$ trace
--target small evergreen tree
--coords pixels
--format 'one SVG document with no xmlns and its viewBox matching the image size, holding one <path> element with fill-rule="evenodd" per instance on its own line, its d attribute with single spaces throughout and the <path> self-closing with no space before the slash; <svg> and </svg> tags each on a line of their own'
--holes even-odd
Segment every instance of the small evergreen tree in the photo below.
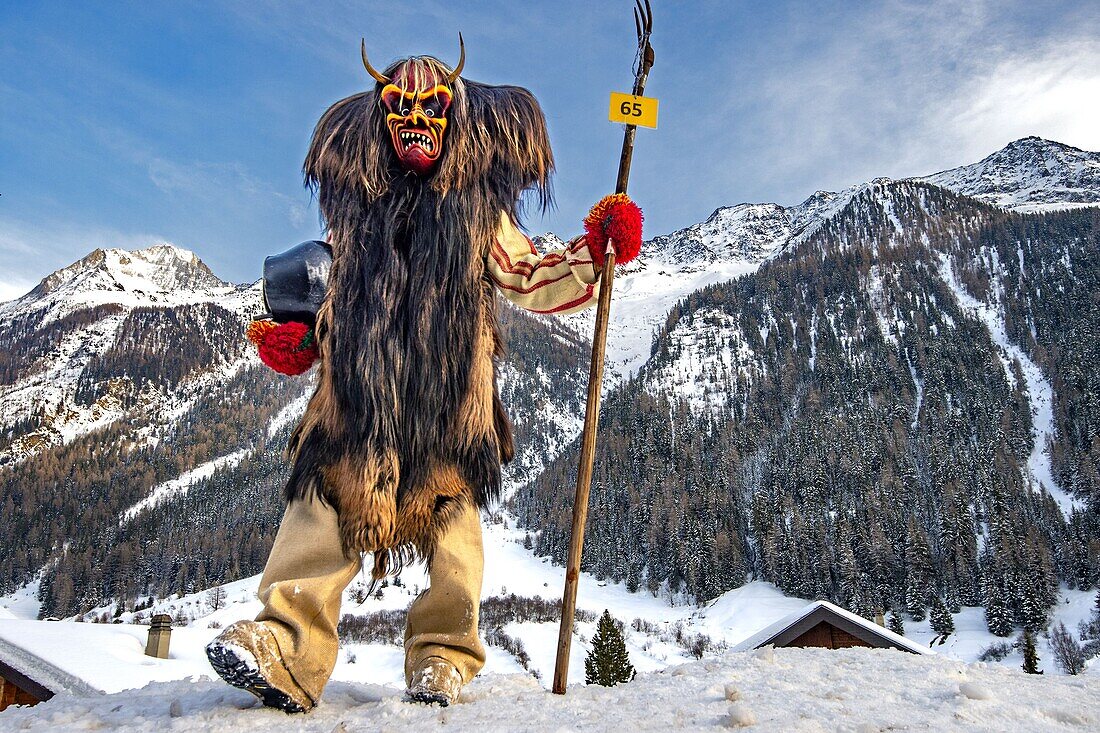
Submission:
<svg viewBox="0 0 1100 733">
<path fill-rule="evenodd" d="M 585 660 L 586 683 L 607 686 L 614 686 L 619 683 L 632 681 L 636 672 L 630 662 L 621 628 L 606 609 L 599 620 L 597 631 L 593 638 L 590 650 Z"/>
<path fill-rule="evenodd" d="M 888 627 L 890 631 L 901 636 L 904 636 L 904 624 L 901 615 L 895 611 L 891 611 L 888 621 Z"/>
<path fill-rule="evenodd" d="M 1023 653 L 1023 661 L 1022 668 L 1025 673 L 1034 674 L 1044 674 L 1038 667 L 1039 659 L 1035 643 L 1034 633 L 1029 629 L 1025 629 L 1022 636 L 1021 646 Z"/>
<path fill-rule="evenodd" d="M 992 581 L 986 591 L 986 597 L 985 618 L 989 631 L 995 635 L 1003 637 L 1008 636 L 1012 633 L 1014 626 L 1011 610 L 1000 587 Z"/>
<path fill-rule="evenodd" d="M 940 637 L 940 644 L 951 634 L 954 633 L 955 629 L 952 616 L 942 599 L 937 595 L 933 601 L 930 612 L 930 622 L 932 630 Z"/>
</svg>

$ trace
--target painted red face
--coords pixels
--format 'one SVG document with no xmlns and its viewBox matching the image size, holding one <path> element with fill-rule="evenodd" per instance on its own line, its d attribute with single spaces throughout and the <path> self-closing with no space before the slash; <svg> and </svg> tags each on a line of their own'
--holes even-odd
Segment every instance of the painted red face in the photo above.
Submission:
<svg viewBox="0 0 1100 733">
<path fill-rule="evenodd" d="M 448 122 L 447 113 L 452 101 L 452 91 L 448 86 L 433 79 L 426 80 L 417 86 L 406 77 L 395 75 L 394 79 L 381 90 L 381 100 L 387 112 L 386 123 L 391 135 L 391 141 L 400 164 L 406 169 L 420 175 L 425 175 L 431 172 L 442 154 L 445 133 Z"/>
</svg>

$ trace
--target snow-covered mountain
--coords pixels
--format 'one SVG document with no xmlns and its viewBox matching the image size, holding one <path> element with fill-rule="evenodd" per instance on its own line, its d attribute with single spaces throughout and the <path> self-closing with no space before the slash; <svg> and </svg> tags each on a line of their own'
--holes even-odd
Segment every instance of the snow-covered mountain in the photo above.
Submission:
<svg viewBox="0 0 1100 733">
<path fill-rule="evenodd" d="M 17 299 L 0 305 L 0 319 L 13 319 L 30 312 L 40 313 L 43 320 L 59 319 L 79 308 L 108 304 L 130 307 L 183 305 L 204 302 L 223 302 L 235 308 L 243 304 L 232 297 L 239 295 L 243 288 L 221 280 L 193 252 L 168 244 L 160 244 L 133 251 L 127 251 L 115 248 L 95 250 L 80 260 L 47 276 L 32 291 Z M 256 291 L 243 299 L 250 307 L 258 304 Z"/>
<path fill-rule="evenodd" d="M 858 195 L 891 184 L 890 178 L 878 178 L 835 192 L 818 190 L 801 203 L 787 207 L 774 203 L 745 203 L 720 208 L 704 221 L 645 242 L 637 260 L 618 270 L 612 308 L 613 327 L 609 330 L 607 365 L 614 377 L 627 378 L 636 372 L 649 356 L 651 339 L 671 307 L 681 298 L 704 287 L 755 271 L 763 263 L 807 239 L 826 221 L 838 214 Z M 1034 211 L 1100 204 L 1100 155 L 1036 137 L 1028 137 L 1013 142 L 979 162 L 913 180 L 926 181 L 957 193 L 1016 211 Z M 594 316 L 590 311 L 570 317 L 570 324 L 583 335 L 591 333 Z"/>
<path fill-rule="evenodd" d="M 720 260 L 739 259 L 747 261 L 761 261 L 769 257 L 778 243 L 786 240 L 791 235 L 792 223 L 784 208 L 776 204 L 741 204 L 734 206 L 719 208 L 705 221 L 668 235 L 656 237 L 647 243 L 646 250 L 650 257 L 670 264 L 681 265 L 698 265 Z"/>
<path fill-rule="evenodd" d="M 919 179 L 998 206 L 1018 211 L 1032 211 L 1100 204 L 1100 153 L 1086 151 L 1067 145 L 1033 136 L 1019 139 L 976 163 L 925 176 Z"/>
<path fill-rule="evenodd" d="M 31 430 L 21 430 L 8 445 L 0 445 L 0 460 L 19 460 L 119 420 L 127 411 L 120 396 L 127 390 L 138 388 L 147 419 L 155 420 L 153 413 L 162 412 L 168 420 L 209 386 L 223 381 L 249 361 L 240 349 L 198 366 L 181 379 L 170 399 L 161 391 L 116 380 L 89 399 L 89 385 L 78 395 L 82 383 L 89 375 L 88 369 L 112 352 L 126 347 L 126 334 L 137 330 L 139 320 L 153 312 L 174 312 L 173 326 L 186 322 L 212 336 L 213 321 L 245 322 L 260 309 L 259 287 L 234 285 L 218 278 L 194 253 L 166 244 L 133 251 L 100 248 L 78 261 L 45 277 L 32 291 L 17 299 L 0 305 L 0 339 L 11 349 L 0 391 L 0 433 L 33 420 Z"/>
<path fill-rule="evenodd" d="M 1078 208 L 1042 216 L 1015 214 L 922 181 L 878 179 L 853 191 L 845 205 L 739 279 L 690 293 L 669 312 L 637 377 L 610 391 L 602 409 L 585 552 L 587 567 L 612 579 L 699 600 L 712 599 L 747 575 L 774 582 L 790 594 L 829 598 L 866 616 L 884 607 L 904 607 L 917 619 L 936 603 L 986 606 L 990 627 L 1008 635 L 1016 623 L 1044 629 L 1058 582 L 1089 589 L 1100 581 L 1094 514 L 1100 490 L 1096 442 L 1079 438 L 1100 429 L 1092 409 L 1100 384 L 1092 365 L 1100 362 L 1100 312 L 1094 306 L 1100 209 Z M 575 470 L 576 445 L 520 494 L 516 506 L 523 524 L 540 529 L 536 549 L 563 561 L 569 540 L 568 503 L 559 490 Z"/>
<path fill-rule="evenodd" d="M 652 394 L 674 394 L 698 408 L 727 410 L 730 393 L 747 389 L 769 369 L 761 344 L 748 334 L 737 316 L 709 306 L 691 318 L 686 318 L 664 334 L 666 352 L 675 356 L 667 360 L 655 360 L 644 373 L 642 382 Z M 935 257 L 934 285 L 947 291 L 962 314 L 980 320 L 998 352 L 1008 380 L 1015 383 L 1017 367 L 1023 377 L 1035 438 L 1026 473 L 1028 480 L 1050 492 L 1066 513 L 1082 505 L 1060 489 L 1052 471 L 1049 446 L 1055 441 L 1051 378 L 1008 333 L 1006 307 L 1011 297 L 1001 289 L 978 298 L 964 285 L 946 253 Z M 871 226 L 870 210 L 882 212 L 888 217 L 885 246 L 920 237 L 922 233 L 914 222 L 901 223 L 897 212 L 909 205 L 923 206 L 922 216 L 939 219 L 943 211 L 905 183 L 878 179 L 851 200 L 844 213 L 864 219 Z M 899 336 L 914 328 L 886 284 L 888 269 L 876 264 L 860 282 L 874 315 L 873 323 L 884 340 L 896 347 Z M 764 329 L 779 329 L 778 315 L 769 314 Z M 994 276 L 1004 282 L 1012 278 L 998 262 Z M 813 324 L 809 347 L 816 351 L 817 325 Z M 740 389 L 733 389 L 733 382 L 741 379 Z"/>
</svg>

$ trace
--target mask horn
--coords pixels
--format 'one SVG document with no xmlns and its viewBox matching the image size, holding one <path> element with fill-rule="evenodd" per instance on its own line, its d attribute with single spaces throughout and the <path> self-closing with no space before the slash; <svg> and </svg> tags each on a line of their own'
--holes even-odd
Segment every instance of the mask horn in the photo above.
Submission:
<svg viewBox="0 0 1100 733">
<path fill-rule="evenodd" d="M 378 82 L 384 85 L 390 83 L 390 79 L 375 69 L 368 60 L 365 48 L 365 39 L 361 39 L 361 55 L 363 63 L 368 73 Z"/>
<path fill-rule="evenodd" d="M 459 34 L 460 42 L 460 58 L 457 65 L 447 79 L 447 85 L 453 84 L 455 80 L 457 80 L 464 66 L 465 58 L 465 52 L 463 39 L 461 33 Z"/>
</svg>

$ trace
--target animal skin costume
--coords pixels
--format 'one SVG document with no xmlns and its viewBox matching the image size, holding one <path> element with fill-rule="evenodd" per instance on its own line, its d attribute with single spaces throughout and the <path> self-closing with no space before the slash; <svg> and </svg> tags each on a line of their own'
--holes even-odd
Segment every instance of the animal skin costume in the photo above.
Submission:
<svg viewBox="0 0 1100 733">
<path fill-rule="evenodd" d="M 316 188 L 333 256 L 326 297 L 318 313 L 314 336 L 319 358 L 317 387 L 287 449 L 294 465 L 286 489 L 287 508 L 259 586 L 264 609 L 255 621 L 233 624 L 208 646 L 208 657 L 223 679 L 288 712 L 309 710 L 319 699 L 337 658 L 337 626 L 342 592 L 362 568 L 362 554 L 373 553 L 376 580 L 414 560 L 427 561 L 431 584 L 410 607 L 405 642 L 408 695 L 412 700 L 448 704 L 484 664 L 485 652 L 477 634 L 483 563 L 479 512 L 500 497 L 501 465 L 513 456 L 511 429 L 496 388 L 494 358 L 504 353 L 496 322 L 497 293 L 534 313 L 572 313 L 596 303 L 601 252 L 594 257 L 582 235 L 560 250 L 541 255 L 516 225 L 520 194 L 531 188 L 545 207 L 553 161 L 544 117 L 534 97 L 524 88 L 473 83 L 431 57 L 410 57 L 378 73 L 363 53 L 363 60 L 377 86 L 335 103 L 318 122 L 304 167 L 308 185 Z"/>
</svg>

